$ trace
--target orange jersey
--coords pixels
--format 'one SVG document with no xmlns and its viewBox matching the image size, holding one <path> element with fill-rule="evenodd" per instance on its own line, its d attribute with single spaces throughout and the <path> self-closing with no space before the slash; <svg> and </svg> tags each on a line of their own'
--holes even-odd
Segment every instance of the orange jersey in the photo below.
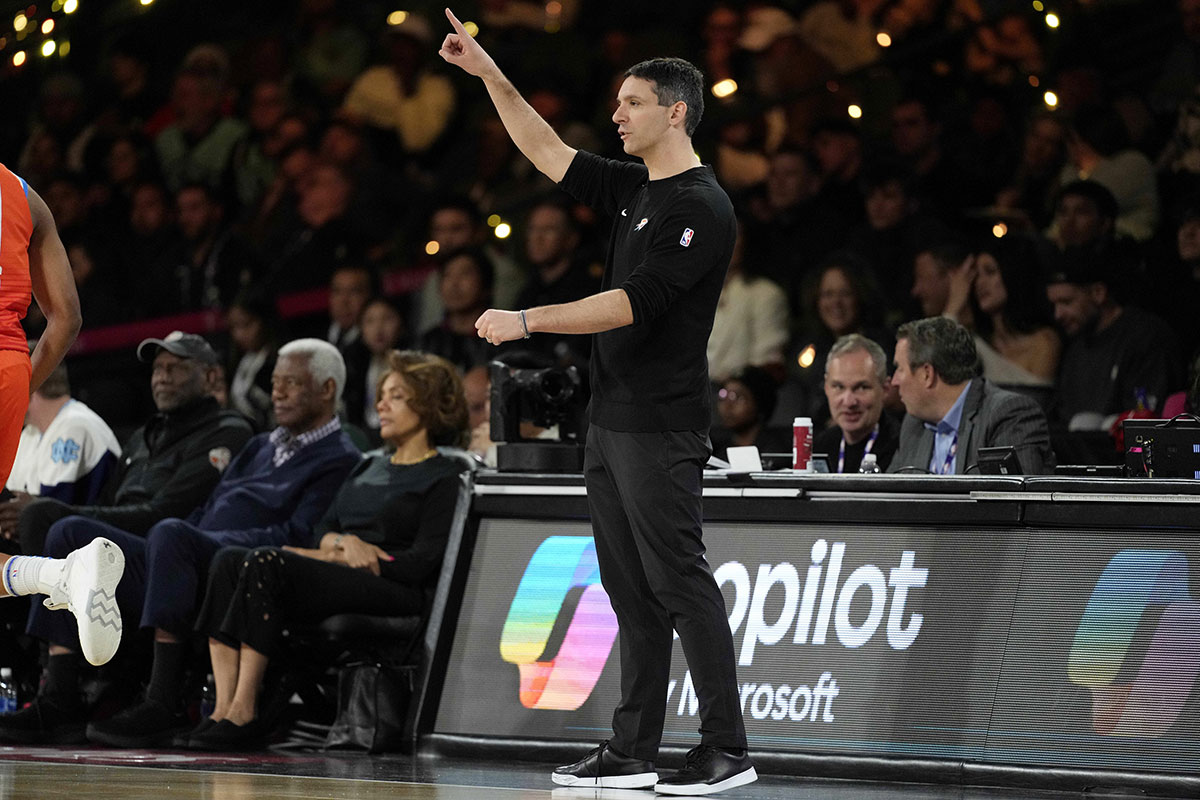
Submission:
<svg viewBox="0 0 1200 800">
<path fill-rule="evenodd" d="M 16 350 L 28 354 L 28 344 L 20 322 L 24 318 L 32 300 L 32 290 L 28 251 L 33 229 L 33 223 L 27 196 L 28 188 L 26 182 L 0 163 L 0 350 Z"/>
</svg>

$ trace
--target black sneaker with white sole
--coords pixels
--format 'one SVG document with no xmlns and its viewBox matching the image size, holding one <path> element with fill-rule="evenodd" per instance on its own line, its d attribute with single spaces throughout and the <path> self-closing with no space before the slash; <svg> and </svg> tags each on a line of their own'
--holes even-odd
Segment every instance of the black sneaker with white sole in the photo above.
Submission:
<svg viewBox="0 0 1200 800">
<path fill-rule="evenodd" d="M 606 740 L 577 763 L 556 768 L 552 774 L 554 784 L 576 787 L 637 789 L 654 787 L 658 779 L 653 762 L 629 757 L 613 749 Z"/>
<path fill-rule="evenodd" d="M 748 784 L 757 780 L 757 774 L 749 757 L 744 750 L 738 755 L 712 745 L 700 745 L 687 752 L 684 768 L 672 775 L 660 779 L 654 787 L 656 792 L 664 794 L 693 796 L 713 794 Z"/>
</svg>

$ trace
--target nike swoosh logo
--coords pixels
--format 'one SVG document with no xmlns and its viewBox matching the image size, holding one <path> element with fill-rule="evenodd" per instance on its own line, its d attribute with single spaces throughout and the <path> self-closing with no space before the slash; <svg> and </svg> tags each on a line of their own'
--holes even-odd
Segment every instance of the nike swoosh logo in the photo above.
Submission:
<svg viewBox="0 0 1200 800">
<path fill-rule="evenodd" d="M 623 217 L 627 216 L 626 211 L 626 209 L 623 209 L 621 213 L 621 214 Z"/>
</svg>

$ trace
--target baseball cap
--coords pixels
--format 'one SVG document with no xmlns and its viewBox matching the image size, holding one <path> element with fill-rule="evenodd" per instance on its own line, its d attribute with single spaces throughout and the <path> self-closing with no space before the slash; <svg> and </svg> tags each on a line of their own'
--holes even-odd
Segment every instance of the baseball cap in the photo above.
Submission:
<svg viewBox="0 0 1200 800">
<path fill-rule="evenodd" d="M 137 356 L 140 361 L 147 362 L 152 361 L 160 348 L 183 359 L 193 359 L 206 364 L 219 364 L 219 358 L 210 344 L 200 335 L 175 331 L 162 338 L 149 338 L 142 341 L 137 347 Z"/>
<path fill-rule="evenodd" d="M 1094 283 L 1103 283 L 1111 286 L 1116 268 L 1114 255 L 1109 248 L 1099 248 L 1088 246 L 1073 246 L 1067 248 L 1053 259 L 1046 273 L 1046 284 L 1067 283 L 1083 286 Z"/>
</svg>

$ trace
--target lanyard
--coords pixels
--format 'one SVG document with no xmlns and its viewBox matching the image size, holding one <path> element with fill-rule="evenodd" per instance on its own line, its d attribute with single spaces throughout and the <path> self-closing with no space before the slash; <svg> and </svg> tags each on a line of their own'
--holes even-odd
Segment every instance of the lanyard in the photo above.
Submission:
<svg viewBox="0 0 1200 800">
<path fill-rule="evenodd" d="M 846 445 L 844 433 L 839 446 L 839 455 L 837 473 L 843 473 L 844 469 Z M 871 451 L 873 444 L 877 438 L 879 431 L 879 424 L 877 423 L 872 431 L 865 446 L 863 454 L 864 456 Z"/>
<path fill-rule="evenodd" d="M 956 430 L 952 440 L 943 465 L 938 474 L 945 475 L 950 474 L 952 465 L 956 454 L 958 437 Z"/>
</svg>

